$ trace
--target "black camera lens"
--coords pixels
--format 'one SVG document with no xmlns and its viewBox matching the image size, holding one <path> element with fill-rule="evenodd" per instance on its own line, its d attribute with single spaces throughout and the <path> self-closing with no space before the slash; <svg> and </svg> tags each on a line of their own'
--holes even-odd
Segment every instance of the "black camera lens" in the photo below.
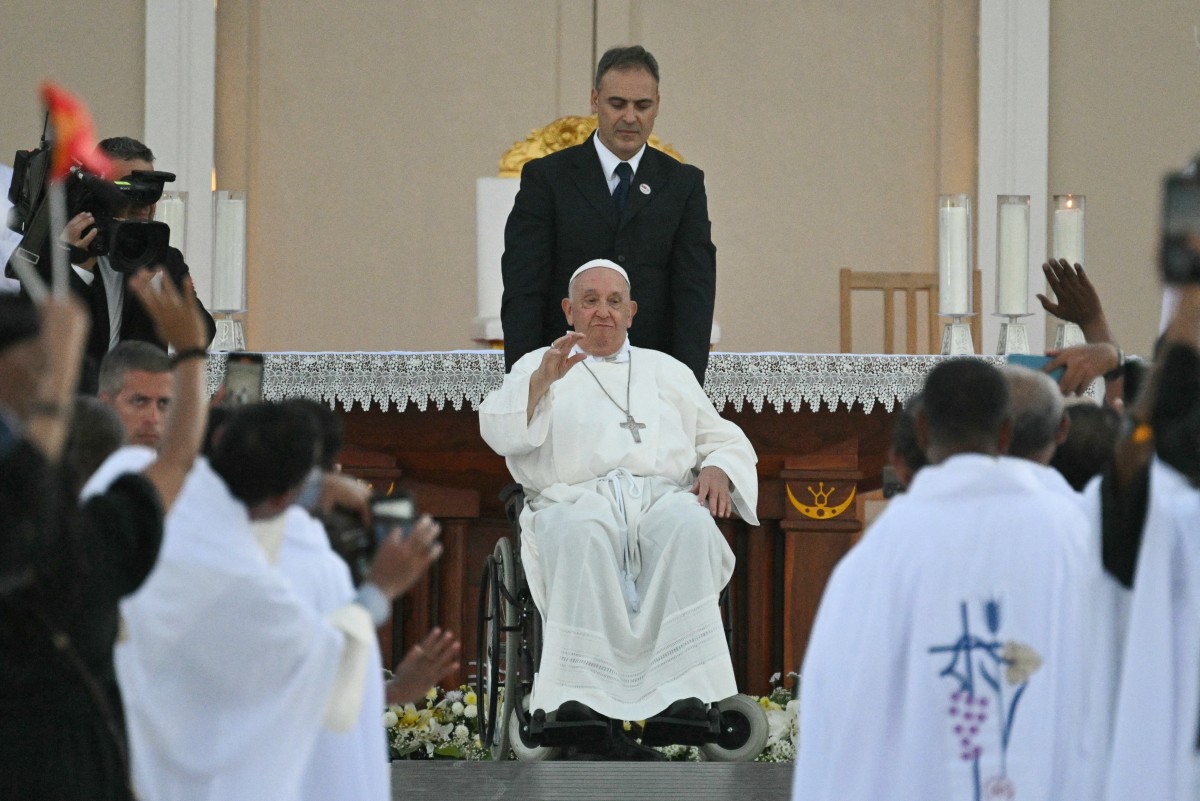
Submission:
<svg viewBox="0 0 1200 801">
<path fill-rule="evenodd" d="M 128 273 L 147 267 L 151 267 L 164 261 L 169 246 L 170 228 L 164 223 L 153 221 L 118 221 L 113 226 L 108 251 L 111 266 L 116 271 Z"/>
</svg>

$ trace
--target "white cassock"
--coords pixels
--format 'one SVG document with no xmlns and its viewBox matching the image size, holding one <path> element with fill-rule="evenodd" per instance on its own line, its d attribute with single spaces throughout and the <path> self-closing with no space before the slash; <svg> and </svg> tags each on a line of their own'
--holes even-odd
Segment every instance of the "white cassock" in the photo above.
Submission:
<svg viewBox="0 0 1200 801">
<path fill-rule="evenodd" d="M 1172 468 L 1155 459 L 1151 466 L 1148 510 L 1136 568 L 1108 774 L 1107 797 L 1111 801 L 1148 798 L 1157 801 L 1192 801 L 1200 797 L 1200 752 L 1196 749 L 1200 728 L 1200 492 Z"/>
<path fill-rule="evenodd" d="M 524 356 L 480 408 L 481 431 L 486 442 L 506 459 L 508 469 L 528 493 L 522 523 L 521 553 L 531 592 L 544 620 L 544 650 L 533 690 L 532 707 L 554 711 L 563 701 L 577 700 L 614 719 L 641 720 L 658 713 L 674 701 L 694 696 L 711 703 L 738 692 L 718 607 L 718 595 L 733 573 L 734 557 L 707 509 L 689 492 L 699 468 L 713 464 L 730 476 L 734 505 L 741 518 L 756 526 L 757 479 L 753 446 L 736 425 L 720 417 L 687 366 L 662 353 L 631 347 L 629 360 L 613 363 L 589 359 L 552 384 L 527 423 L 528 379 L 541 362 L 545 347 Z M 624 406 L 628 379 L 631 414 L 642 425 L 639 444 L 622 424 L 627 419 L 596 381 Z"/>
<path fill-rule="evenodd" d="M 799 742 L 793 792 L 795 801 L 875 801 L 880 798 L 931 801 L 981 801 L 985 799 L 1056 801 L 1085 798 L 1093 740 L 1088 738 L 1086 624 L 1091 575 L 1086 546 L 1087 523 L 1076 502 L 1045 489 L 1027 461 L 965 453 L 919 471 L 906 493 L 893 499 L 856 547 L 838 564 L 824 592 L 806 652 L 801 679 Z"/>
<path fill-rule="evenodd" d="M 385 704 L 381 656 L 377 645 L 369 651 L 361 711 L 353 727 L 344 733 L 323 729 L 319 734 L 305 770 L 299 797 L 302 801 L 391 801 L 391 793 L 386 734 L 381 718 Z M 271 541 L 265 543 L 263 535 L 258 538 L 272 564 L 285 576 L 299 597 L 319 614 L 326 615 L 353 601 L 355 593 L 348 565 L 332 550 L 323 525 L 300 507 L 293 506 L 284 515 L 255 528 L 257 535 L 262 530 Z"/>
<path fill-rule="evenodd" d="M 167 518 L 159 561 L 142 587 L 120 605 L 126 635 L 114 652 L 125 709 L 135 787 L 141 797 L 158 801 L 290 801 L 297 798 L 304 769 L 322 725 L 344 731 L 358 720 L 370 647 L 375 647 L 373 626 L 365 608 L 350 603 L 323 617 L 298 598 L 284 577 L 269 565 L 253 534 L 245 506 L 232 496 L 221 479 L 202 458 L 197 459 Z M 154 454 L 143 449 L 123 449 L 109 458 L 85 488 L 85 495 L 122 472 L 142 469 Z"/>
</svg>

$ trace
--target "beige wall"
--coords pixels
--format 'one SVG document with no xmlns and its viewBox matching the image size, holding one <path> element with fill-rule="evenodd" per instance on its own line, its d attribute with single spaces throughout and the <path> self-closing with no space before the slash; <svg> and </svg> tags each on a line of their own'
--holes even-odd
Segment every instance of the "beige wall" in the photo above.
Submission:
<svg viewBox="0 0 1200 801">
<path fill-rule="evenodd" d="M 495 173 L 497 159 L 514 140 L 563 113 L 586 113 L 593 40 L 590 1 L 359 3 L 353 15 L 317 6 L 222 0 L 218 26 L 218 182 L 241 174 L 247 161 L 251 198 L 250 343 L 261 349 L 410 349 L 469 347 L 469 325 L 474 313 L 474 181 Z M 973 191 L 977 13 L 971 0 L 904 2 L 883 14 L 876 3 L 603 2 L 598 8 L 597 49 L 636 39 L 656 53 L 664 70 L 658 134 L 706 172 L 718 259 L 717 316 L 725 329 L 722 350 L 836 350 L 836 268 L 933 269 L 933 209 L 938 190 Z M 878 324 L 865 307 L 859 317 L 863 350 L 879 348 Z"/>
<path fill-rule="evenodd" d="M 494 173 L 498 158 L 513 141 L 563 113 L 585 113 L 593 42 L 591 0 L 362 1 L 349 8 L 316 3 L 222 0 L 218 9 L 217 169 L 220 187 L 251 190 L 248 344 L 261 349 L 406 349 L 467 347 L 474 306 L 474 182 Z M 725 330 L 722 350 L 829 351 L 837 348 L 836 269 L 843 266 L 896 270 L 934 268 L 933 201 L 939 192 L 975 190 L 977 0 L 718 2 L 714 0 L 605 0 L 597 6 L 597 47 L 640 40 L 658 55 L 664 72 L 658 134 L 706 171 L 719 267 L 717 315 Z M 1051 3 L 1050 187 L 1088 194 L 1088 262 L 1118 332 L 1134 350 L 1147 350 L 1157 321 L 1158 293 L 1153 266 L 1159 178 L 1195 151 L 1200 112 L 1193 100 L 1200 58 L 1192 37 L 1194 4 L 1177 0 L 1130 4 L 1056 0 Z M 144 1 L 118 0 L 92 8 L 57 0 L 8 0 L 8 16 L 25 20 L 20 37 L 7 32 L 1 54 L 0 158 L 36 143 L 41 119 L 35 87 L 50 74 L 89 100 L 102 136 L 142 132 Z M 877 306 L 856 303 L 856 350 L 881 346 Z"/>
<path fill-rule="evenodd" d="M 9 165 L 16 150 L 37 147 L 42 129 L 43 111 L 37 87 L 44 78 L 52 78 L 86 100 L 92 111 L 99 138 L 120 135 L 141 136 L 143 132 L 145 12 L 144 0 L 108 0 L 103 3 L 82 3 L 70 0 L 4 0 L 2 45 L 0 49 L 0 102 L 0 160 Z"/>
<path fill-rule="evenodd" d="M 1049 191 L 1078 192 L 1087 195 L 1087 264 L 1118 336 L 1129 349 L 1147 355 L 1157 332 L 1160 304 L 1156 260 L 1162 174 L 1180 168 L 1200 150 L 1200 105 L 1196 99 L 1200 80 L 1200 52 L 1194 39 L 1194 27 L 1200 20 L 1195 3 L 1183 0 L 1156 0 L 1140 3 L 1096 3 L 1089 0 L 1056 0 L 1051 5 L 1051 34 Z"/>
</svg>

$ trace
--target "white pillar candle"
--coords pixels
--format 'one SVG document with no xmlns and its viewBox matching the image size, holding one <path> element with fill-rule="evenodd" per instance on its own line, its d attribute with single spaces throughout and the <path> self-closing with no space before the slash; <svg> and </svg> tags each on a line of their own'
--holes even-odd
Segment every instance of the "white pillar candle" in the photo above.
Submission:
<svg viewBox="0 0 1200 801">
<path fill-rule="evenodd" d="M 218 191 L 216 195 L 216 221 L 213 282 L 213 310 L 229 313 L 246 311 L 245 286 L 246 201 L 244 192 L 234 192 Z"/>
<path fill-rule="evenodd" d="M 997 230 L 997 290 L 996 313 L 1002 315 L 1028 315 L 1029 219 L 1029 196 L 999 196 L 998 201 Z"/>
<path fill-rule="evenodd" d="M 939 228 L 939 314 L 943 316 L 961 316 L 971 313 L 970 254 L 970 220 L 969 199 L 960 195 L 957 200 L 962 205 L 949 205 L 956 201 L 949 196 L 942 196 L 939 200 L 938 224 Z"/>
<path fill-rule="evenodd" d="M 186 192 L 178 192 L 172 191 L 163 193 L 155 208 L 155 219 L 167 224 L 170 229 L 169 245 L 185 253 Z"/>
<path fill-rule="evenodd" d="M 1053 213 L 1051 257 L 1055 259 L 1065 259 L 1072 265 L 1084 263 L 1084 218 L 1083 196 L 1059 195 L 1054 197 L 1055 209 Z"/>
</svg>

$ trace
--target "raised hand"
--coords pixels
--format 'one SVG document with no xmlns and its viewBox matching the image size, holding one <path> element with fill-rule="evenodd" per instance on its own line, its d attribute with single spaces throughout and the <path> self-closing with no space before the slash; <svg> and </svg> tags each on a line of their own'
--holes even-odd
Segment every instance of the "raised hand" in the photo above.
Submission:
<svg viewBox="0 0 1200 801">
<path fill-rule="evenodd" d="M 1053 302 L 1045 295 L 1038 293 L 1037 297 L 1046 311 L 1063 320 L 1077 324 L 1082 328 L 1092 327 L 1104 319 L 1101 303 L 1097 293 L 1081 265 L 1072 265 L 1064 258 L 1044 263 L 1042 269 L 1057 302 Z"/>
<path fill-rule="evenodd" d="M 152 286 L 151 281 L 161 273 L 143 270 L 129 280 L 128 286 L 135 294 L 155 324 L 159 336 L 178 351 L 205 348 L 207 344 L 207 331 L 196 302 L 194 286 L 190 280 L 185 281 L 182 293 L 177 289 L 172 281 L 165 277 Z"/>
<path fill-rule="evenodd" d="M 1048 350 L 1047 355 L 1052 359 L 1043 367 L 1043 371 L 1049 373 L 1061 367 L 1065 368 L 1064 374 L 1059 382 L 1059 386 L 1064 395 L 1082 395 L 1095 379 L 1117 368 L 1120 358 L 1116 347 L 1110 343 L 1090 343 L 1058 350 Z"/>
<path fill-rule="evenodd" d="M 530 377 L 529 392 L 527 407 L 527 419 L 532 419 L 533 413 L 538 403 L 552 384 L 563 377 L 572 367 L 586 359 L 588 355 L 582 351 L 571 357 L 570 353 L 575 344 L 584 339 L 584 333 L 569 331 L 555 340 L 543 355 L 540 365 Z"/>
<path fill-rule="evenodd" d="M 452 633 L 435 627 L 423 640 L 406 653 L 403 659 L 394 669 L 392 678 L 387 685 L 387 703 L 415 702 L 447 675 L 459 668 L 460 643 Z"/>
</svg>

